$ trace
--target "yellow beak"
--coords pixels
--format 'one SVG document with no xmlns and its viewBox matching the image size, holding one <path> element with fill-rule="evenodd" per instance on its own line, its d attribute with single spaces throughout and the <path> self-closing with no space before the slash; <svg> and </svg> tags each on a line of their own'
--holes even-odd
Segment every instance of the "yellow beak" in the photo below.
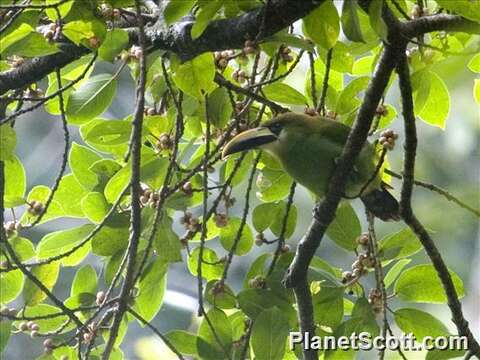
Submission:
<svg viewBox="0 0 480 360">
<path fill-rule="evenodd" d="M 224 159 L 230 155 L 239 152 L 253 149 L 272 142 L 277 140 L 277 136 L 271 130 L 266 127 L 260 127 L 250 129 L 239 134 L 229 141 L 223 149 L 222 154 L 222 159 Z"/>
</svg>

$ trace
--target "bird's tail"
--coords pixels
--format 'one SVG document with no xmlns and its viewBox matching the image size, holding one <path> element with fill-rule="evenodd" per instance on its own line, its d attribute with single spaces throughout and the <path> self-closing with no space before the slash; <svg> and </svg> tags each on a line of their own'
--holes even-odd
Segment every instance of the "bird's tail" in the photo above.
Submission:
<svg viewBox="0 0 480 360">
<path fill-rule="evenodd" d="M 374 190 L 365 195 L 361 196 L 361 199 L 368 211 L 369 211 L 375 216 L 379 218 L 384 221 L 396 221 L 400 220 L 399 205 L 398 201 L 394 198 L 382 184 L 382 187 Z"/>
</svg>

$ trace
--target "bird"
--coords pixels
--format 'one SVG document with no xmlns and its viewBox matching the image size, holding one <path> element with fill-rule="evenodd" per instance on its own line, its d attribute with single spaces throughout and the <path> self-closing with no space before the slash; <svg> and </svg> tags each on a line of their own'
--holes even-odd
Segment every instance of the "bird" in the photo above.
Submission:
<svg viewBox="0 0 480 360">
<path fill-rule="evenodd" d="M 226 159 L 234 153 L 256 149 L 265 151 L 270 154 L 280 162 L 286 172 L 298 183 L 302 185 L 319 198 L 324 197 L 329 187 L 329 183 L 345 144 L 351 128 L 341 122 L 322 116 L 313 116 L 292 112 L 288 112 L 272 118 L 259 126 L 242 132 L 231 139 L 224 147 L 222 151 L 222 159 Z M 389 185 L 382 181 L 383 168 L 378 169 L 380 156 L 375 145 L 367 141 L 357 158 L 347 181 L 344 198 L 349 199 L 360 197 L 368 211 L 378 218 L 384 221 L 396 221 L 400 220 L 398 200 L 388 191 Z"/>
</svg>

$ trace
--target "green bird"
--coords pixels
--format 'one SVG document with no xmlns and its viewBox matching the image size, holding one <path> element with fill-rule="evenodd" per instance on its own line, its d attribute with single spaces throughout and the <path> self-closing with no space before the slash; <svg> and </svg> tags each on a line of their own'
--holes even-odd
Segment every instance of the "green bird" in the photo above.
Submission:
<svg viewBox="0 0 480 360">
<path fill-rule="evenodd" d="M 226 158 L 230 154 L 253 149 L 265 150 L 279 160 L 286 172 L 296 181 L 320 198 L 324 196 L 328 190 L 329 182 L 348 136 L 350 128 L 342 123 L 323 117 L 314 117 L 303 114 L 290 112 L 275 117 L 258 127 L 242 132 L 227 143 L 222 152 L 222 158 Z M 387 190 L 388 185 L 381 181 L 383 170 L 378 171 L 379 155 L 373 144 L 367 142 L 361 151 L 347 181 L 345 193 L 346 198 L 360 197 L 368 210 L 383 221 L 399 220 L 399 206 L 397 201 Z"/>
</svg>

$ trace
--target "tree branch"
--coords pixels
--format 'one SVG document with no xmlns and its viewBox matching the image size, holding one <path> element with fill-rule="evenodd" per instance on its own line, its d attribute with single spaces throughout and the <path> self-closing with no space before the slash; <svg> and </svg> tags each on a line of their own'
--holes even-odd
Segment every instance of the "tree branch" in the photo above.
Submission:
<svg viewBox="0 0 480 360">
<path fill-rule="evenodd" d="M 405 141 L 403 180 L 400 204 L 400 213 L 405 222 L 418 237 L 432 262 L 443 286 L 448 300 L 448 305 L 452 314 L 452 320 L 455 324 L 460 335 L 468 338 L 469 350 L 478 355 L 480 354 L 480 347 L 470 330 L 467 322 L 463 315 L 461 304 L 449 271 L 432 239 L 424 227 L 416 217 L 412 210 L 411 201 L 413 190 L 414 181 L 415 161 L 417 145 L 417 138 L 412 90 L 408 62 L 405 54 L 401 54 L 397 67 L 397 71 L 399 78 L 399 84 L 402 100 L 402 110 L 404 119 Z"/>
<path fill-rule="evenodd" d="M 437 14 L 438 15 L 425 16 L 402 23 L 402 30 L 405 36 L 410 39 L 434 31 L 442 31 L 463 32 L 476 34 L 480 34 L 480 25 L 478 22 L 474 22 L 457 15 Z"/>
<path fill-rule="evenodd" d="M 314 334 L 313 319 L 313 309 L 310 291 L 307 280 L 307 273 L 309 265 L 320 243 L 327 228 L 334 218 L 339 203 L 343 195 L 347 179 L 357 157 L 366 141 L 377 106 L 380 101 L 395 66 L 400 52 L 404 50 L 405 43 L 398 41 L 395 48 L 387 44 L 382 53 L 373 77 L 366 91 L 363 102 L 358 113 L 353 127 L 350 133 L 330 182 L 329 189 L 323 201 L 314 209 L 314 219 L 307 232 L 298 245 L 296 253 L 284 281 L 286 287 L 293 287 L 297 301 L 301 331 L 304 335 L 307 333 Z M 304 359 L 317 359 L 317 353 L 312 350 L 304 350 Z"/>
<path fill-rule="evenodd" d="M 145 39 L 143 23 L 140 6 L 140 0 L 136 0 L 135 4 L 139 29 L 139 39 L 142 52 L 139 62 L 140 71 L 136 91 L 136 102 L 134 114 L 134 118 L 132 122 L 131 173 L 131 200 L 130 233 L 129 244 L 127 250 L 127 265 L 124 282 L 120 293 L 120 297 L 117 312 L 114 317 L 109 338 L 105 346 L 105 350 L 102 356 L 102 360 L 108 360 L 118 335 L 118 332 L 123 316 L 127 309 L 131 291 L 134 285 L 136 260 L 137 252 L 141 234 L 141 210 L 140 197 L 141 193 L 140 176 L 140 167 L 142 140 L 142 131 L 145 99 L 146 67 Z"/>
<path fill-rule="evenodd" d="M 174 52 L 185 62 L 205 52 L 239 48 L 243 48 L 246 39 L 254 39 L 258 33 L 265 15 L 265 23 L 264 30 L 258 41 L 272 35 L 305 16 L 311 11 L 320 5 L 324 0 L 314 1 L 277 0 L 270 2 L 268 7 L 259 7 L 242 15 L 232 18 L 211 21 L 203 33 L 193 41 L 190 35 L 194 20 L 190 18 L 181 21 L 169 27 L 165 27 L 164 20 L 161 16 L 156 24 L 145 29 L 147 43 L 155 49 L 160 49 Z M 61 68 L 90 51 L 86 48 L 62 43 L 60 52 L 26 61 L 24 65 L 0 74 L 0 95 L 10 90 L 20 88 L 40 80 L 56 68 Z M 139 31 L 129 30 L 130 43 L 138 43 Z"/>
</svg>

